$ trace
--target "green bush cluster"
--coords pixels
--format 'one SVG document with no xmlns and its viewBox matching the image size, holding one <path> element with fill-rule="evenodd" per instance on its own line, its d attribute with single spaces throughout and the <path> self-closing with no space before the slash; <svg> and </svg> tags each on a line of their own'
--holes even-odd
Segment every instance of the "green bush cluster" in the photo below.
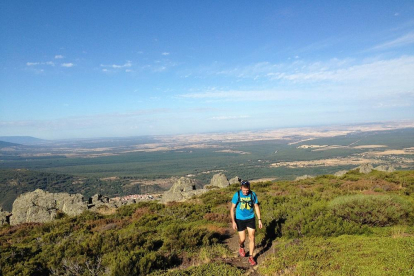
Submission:
<svg viewBox="0 0 414 276">
<path fill-rule="evenodd" d="M 363 276 L 368 275 L 414 275 L 414 257 L 412 253 L 414 249 L 414 237 L 397 238 L 389 237 L 377 237 L 355 236 L 343 235 L 343 236 L 326 239 L 327 238 L 317 237 L 298 239 L 281 239 L 275 246 L 274 251 L 278 252 L 272 255 L 266 260 L 265 264 L 259 267 L 259 271 L 265 275 L 359 275 Z"/>
<path fill-rule="evenodd" d="M 273 216 L 278 221 L 283 222 L 281 225 L 281 235 L 291 238 L 296 238 L 306 236 L 337 236 L 345 234 L 358 234 L 369 233 L 369 229 L 366 227 L 351 221 L 347 221 L 339 217 L 334 216 L 328 209 L 328 202 L 324 200 L 313 200 L 312 198 L 299 196 L 293 196 L 287 197 L 274 198 L 273 211 Z M 263 209 L 264 214 L 270 210 L 272 202 L 270 202 L 270 207 L 267 203 Z"/>
<path fill-rule="evenodd" d="M 219 228 L 220 223 L 204 220 L 203 216 L 210 211 L 210 207 L 200 204 L 178 203 L 165 205 L 153 203 L 141 203 L 122 207 L 113 215 L 105 216 L 87 211 L 77 217 L 64 217 L 51 223 L 22 225 L 2 228 L 0 232 L 0 275 L 104 275 L 146 275 L 156 270 L 165 269 L 179 265 L 184 255 L 194 252 L 191 256 L 196 262 L 200 258 L 198 252 L 205 246 L 214 246 L 224 239 L 224 232 L 214 230 Z"/>
<path fill-rule="evenodd" d="M 365 195 L 360 194 L 356 195 L 344 196 L 336 198 L 329 203 L 329 208 L 333 215 L 344 220 L 364 225 L 377 226 L 388 226 L 398 224 L 403 224 L 412 222 L 413 216 L 413 204 L 409 201 L 397 195 Z"/>
<path fill-rule="evenodd" d="M 235 191 L 239 189 L 238 184 L 222 189 L 214 189 L 199 197 L 183 203 L 159 204 L 151 201 L 121 207 L 113 215 L 103 215 L 87 212 L 75 217 L 63 216 L 54 222 L 42 224 L 33 223 L 0 228 L 0 275 L 226 275 L 240 275 L 245 272 L 222 261 L 233 256 L 224 242 L 227 236 L 230 200 Z M 257 229 L 256 243 L 263 246 L 262 250 L 273 250 L 273 254 L 259 266 L 262 274 L 321 275 L 369 275 L 371 270 L 380 275 L 412 275 L 414 259 L 413 224 L 414 195 L 410 193 L 414 172 L 379 173 L 375 171 L 367 175 L 354 171 L 342 179 L 327 175 L 300 181 L 286 181 L 253 183 L 252 188 L 258 195 L 261 206 L 264 229 Z M 195 266 L 179 269 L 182 264 L 195 264 Z M 381 193 L 373 191 L 381 184 Z M 357 189 L 349 189 L 348 185 L 354 185 Z M 387 185 L 393 189 L 383 189 Z"/>
</svg>

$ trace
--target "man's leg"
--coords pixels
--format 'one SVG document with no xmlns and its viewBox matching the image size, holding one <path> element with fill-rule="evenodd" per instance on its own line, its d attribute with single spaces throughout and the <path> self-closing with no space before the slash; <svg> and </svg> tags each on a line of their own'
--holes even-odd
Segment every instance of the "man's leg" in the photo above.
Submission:
<svg viewBox="0 0 414 276">
<path fill-rule="evenodd" d="M 254 256 L 255 242 L 255 229 L 249 228 L 248 226 L 247 231 L 248 229 L 249 239 L 249 253 L 252 258 Z"/>
<path fill-rule="evenodd" d="M 243 245 L 245 241 L 246 237 L 245 230 L 241 231 L 238 231 L 239 237 L 239 241 L 240 245 Z"/>
<path fill-rule="evenodd" d="M 245 256 L 244 245 L 246 237 L 245 230 L 241 231 L 238 231 L 239 237 L 239 246 L 240 244 L 239 254 L 243 257 Z"/>
</svg>

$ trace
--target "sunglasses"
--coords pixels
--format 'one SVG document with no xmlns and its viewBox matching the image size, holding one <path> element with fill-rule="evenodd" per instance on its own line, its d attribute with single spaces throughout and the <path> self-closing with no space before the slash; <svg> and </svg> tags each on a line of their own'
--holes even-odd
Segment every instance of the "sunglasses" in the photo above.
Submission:
<svg viewBox="0 0 414 276">
<path fill-rule="evenodd" d="M 250 185 L 249 181 L 243 180 L 242 182 L 241 180 L 241 185 L 244 186 L 250 186 Z"/>
</svg>

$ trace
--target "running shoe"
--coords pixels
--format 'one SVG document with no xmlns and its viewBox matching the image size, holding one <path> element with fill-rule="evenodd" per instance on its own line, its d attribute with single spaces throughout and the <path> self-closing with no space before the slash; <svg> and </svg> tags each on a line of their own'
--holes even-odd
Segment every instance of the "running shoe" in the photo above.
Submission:
<svg viewBox="0 0 414 276">
<path fill-rule="evenodd" d="M 251 263 L 249 264 L 253 266 L 257 265 L 256 261 L 254 260 L 252 256 L 250 256 L 248 260 L 248 262 Z"/>
<path fill-rule="evenodd" d="M 244 248 L 241 248 L 240 246 L 239 250 L 239 254 L 241 257 L 245 257 L 246 254 Z"/>
</svg>

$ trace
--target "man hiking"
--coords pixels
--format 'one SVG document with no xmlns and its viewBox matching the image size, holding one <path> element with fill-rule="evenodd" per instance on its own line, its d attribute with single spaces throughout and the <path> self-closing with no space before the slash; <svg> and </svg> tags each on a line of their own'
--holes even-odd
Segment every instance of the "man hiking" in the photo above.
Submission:
<svg viewBox="0 0 414 276">
<path fill-rule="evenodd" d="M 244 257 L 246 254 L 244 248 L 244 243 L 246 239 L 246 235 L 245 230 L 247 229 L 249 237 L 249 258 L 248 260 L 251 265 L 257 265 L 256 261 L 254 260 L 255 238 L 256 221 L 255 220 L 255 211 L 258 218 L 258 224 L 260 229 L 263 227 L 261 219 L 261 215 L 260 211 L 259 204 L 256 194 L 250 190 L 250 184 L 248 181 L 242 180 L 240 190 L 235 193 L 232 199 L 232 204 L 230 212 L 231 217 L 232 221 L 232 225 L 233 229 L 238 231 L 239 237 L 239 242 L 240 246 L 239 251 L 240 256 Z M 236 209 L 236 212 L 233 211 Z"/>
</svg>

